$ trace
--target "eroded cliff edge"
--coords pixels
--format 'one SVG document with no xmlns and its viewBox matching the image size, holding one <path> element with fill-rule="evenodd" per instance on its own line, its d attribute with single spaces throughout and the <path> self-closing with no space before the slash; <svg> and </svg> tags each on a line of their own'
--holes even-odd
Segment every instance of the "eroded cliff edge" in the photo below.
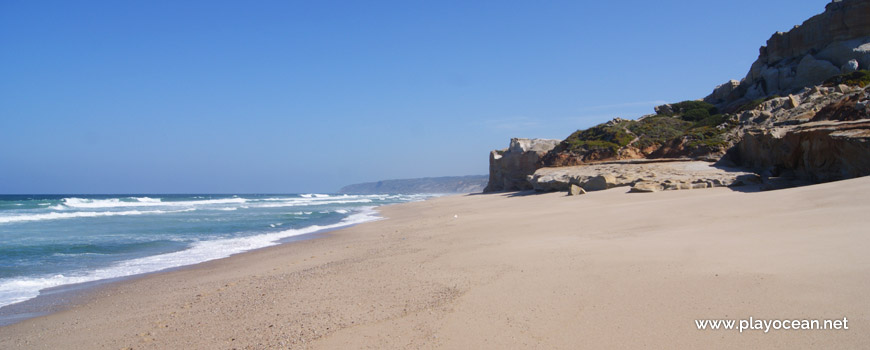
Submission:
<svg viewBox="0 0 870 350">
<path fill-rule="evenodd" d="M 759 57 L 741 81 L 732 80 L 715 88 L 711 94 L 703 99 L 663 105 L 655 108 L 655 113 L 632 120 L 618 118 L 591 128 L 577 131 L 563 141 L 514 139 L 507 150 L 493 151 L 490 156 L 490 180 L 485 192 L 534 189 L 541 190 L 566 190 L 573 185 L 588 190 L 603 189 L 598 184 L 590 185 L 588 180 L 597 176 L 608 179 L 622 177 L 612 185 L 634 186 L 641 184 L 654 190 L 704 188 L 701 184 L 712 184 L 710 174 L 716 174 L 717 184 L 734 185 L 756 180 L 787 179 L 811 182 L 821 182 L 870 175 L 870 70 L 870 0 L 842 0 L 829 3 L 822 14 L 813 17 L 788 32 L 777 32 L 759 51 Z M 649 174 L 650 166 L 626 166 L 640 162 L 662 163 L 653 167 L 675 179 Z M 701 165 L 719 170 L 702 169 L 694 176 L 678 176 L 683 169 L 698 169 Z M 673 160 L 705 162 L 674 168 Z M 647 171 L 649 181 L 630 170 Z M 744 171 L 754 171 L 758 178 L 746 177 Z M 722 170 L 732 175 L 718 174 Z"/>
</svg>

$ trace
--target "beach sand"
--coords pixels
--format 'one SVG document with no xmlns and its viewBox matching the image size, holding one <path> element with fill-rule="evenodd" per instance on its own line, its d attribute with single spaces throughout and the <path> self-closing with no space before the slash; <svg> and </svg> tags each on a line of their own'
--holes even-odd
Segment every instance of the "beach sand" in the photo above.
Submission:
<svg viewBox="0 0 870 350">
<path fill-rule="evenodd" d="M 65 311 L 0 328 L 0 349 L 235 349 L 292 348 L 331 349 L 375 348 L 516 349 L 689 348 L 862 348 L 870 342 L 870 177 L 778 191 L 751 193 L 724 188 L 629 195 L 623 187 L 570 198 L 561 193 L 530 195 L 504 194 L 453 196 L 380 208 L 387 219 L 332 232 L 322 238 L 287 244 L 101 287 Z M 849 330 L 779 330 L 764 331 L 697 330 L 695 319 L 848 319 Z"/>
</svg>

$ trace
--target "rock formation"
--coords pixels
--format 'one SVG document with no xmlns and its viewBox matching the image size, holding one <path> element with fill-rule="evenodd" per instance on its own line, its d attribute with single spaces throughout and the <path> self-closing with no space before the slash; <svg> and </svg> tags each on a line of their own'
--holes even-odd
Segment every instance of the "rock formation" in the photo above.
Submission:
<svg viewBox="0 0 870 350">
<path fill-rule="evenodd" d="M 827 5 L 824 13 L 815 16 L 787 32 L 777 32 L 767 41 L 767 45 L 760 48 L 759 56 L 744 79 L 739 82 L 732 80 L 715 88 L 712 94 L 706 97 L 704 101 L 717 105 L 721 110 L 730 111 L 752 100 L 773 95 L 787 95 L 809 86 L 820 84 L 832 76 L 870 68 L 870 0 L 836 0 Z"/>
<path fill-rule="evenodd" d="M 768 101 L 753 110 L 745 112 L 740 116 L 742 125 L 738 130 L 742 135 L 741 139 L 729 152 L 726 160 L 752 169 L 766 176 L 785 176 L 817 182 L 830 181 L 870 175 L 870 86 L 863 88 L 838 85 L 831 87 L 815 87 L 800 94 Z"/>
<path fill-rule="evenodd" d="M 629 120 L 618 118 L 585 130 L 578 130 L 542 158 L 540 167 L 574 166 L 616 160 L 678 158 L 695 159 L 719 159 L 731 144 L 727 137 L 728 132 L 736 125 L 725 116 L 719 113 L 714 106 L 700 101 L 683 101 L 685 102 L 658 106 L 656 115 L 648 115 L 636 120 Z"/>
<path fill-rule="evenodd" d="M 561 142 L 560 140 L 512 138 L 508 149 L 495 150 L 490 153 L 490 175 L 488 184 L 483 192 L 507 191 L 526 190 L 532 188 L 526 178 L 539 168 L 538 163 L 540 158 Z"/>
<path fill-rule="evenodd" d="M 870 175 L 870 69 L 870 0 L 835 0 L 827 6 L 825 12 L 813 17 L 786 33 L 778 33 L 772 36 L 745 78 L 740 81 L 732 80 L 719 86 L 702 101 L 685 101 L 655 107 L 655 114 L 632 120 L 618 118 L 585 130 L 578 130 L 563 141 L 548 140 L 548 146 L 533 151 L 512 141 L 511 150 L 491 153 L 489 191 L 534 189 L 539 191 L 568 190 L 573 184 L 589 192 L 619 186 L 632 186 L 632 192 L 729 186 L 750 181 L 749 173 L 724 166 L 736 166 L 753 171 L 765 181 L 788 179 L 799 181 L 821 182 Z M 667 163 L 674 160 L 702 160 L 718 162 L 715 168 L 697 165 L 710 163 Z M 680 164 L 697 164 L 689 167 Z"/>
<path fill-rule="evenodd" d="M 575 185 L 586 191 L 595 191 L 624 186 L 631 186 L 633 192 L 651 192 L 669 190 L 697 189 L 738 185 L 761 182 L 757 174 L 721 166 L 716 166 L 711 163 L 702 161 L 647 161 L 618 161 L 579 166 L 542 168 L 529 177 L 529 182 L 536 191 L 566 191 Z"/>
</svg>

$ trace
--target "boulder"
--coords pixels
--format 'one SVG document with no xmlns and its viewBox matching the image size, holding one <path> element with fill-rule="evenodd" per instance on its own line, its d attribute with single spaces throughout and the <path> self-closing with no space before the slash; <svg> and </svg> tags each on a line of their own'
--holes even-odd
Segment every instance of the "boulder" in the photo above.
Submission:
<svg viewBox="0 0 870 350">
<path fill-rule="evenodd" d="M 531 185 L 534 190 L 541 192 L 563 191 L 569 188 L 571 184 L 577 184 L 581 181 L 576 178 L 572 178 L 569 172 L 554 171 L 538 173 L 538 170 L 534 174 L 527 177 L 527 182 Z M 560 169 L 558 168 L 540 168 L 543 169 Z"/>
<path fill-rule="evenodd" d="M 781 71 L 776 67 L 766 66 L 762 71 L 761 75 L 765 83 L 767 93 L 769 94 L 780 90 L 780 79 Z"/>
<path fill-rule="evenodd" d="M 859 67 L 859 62 L 855 59 L 850 60 L 841 66 L 841 72 L 844 74 L 851 73 L 857 71 Z"/>
<path fill-rule="evenodd" d="M 797 75 L 794 83 L 795 87 L 800 87 L 816 85 L 821 83 L 829 78 L 840 74 L 840 69 L 829 61 L 815 59 L 812 55 L 806 55 L 801 60 L 797 67 Z"/>
<path fill-rule="evenodd" d="M 766 96 L 766 91 L 765 91 L 763 86 L 763 82 L 759 82 L 749 87 L 745 95 L 746 98 L 752 100 Z"/>
<path fill-rule="evenodd" d="M 792 95 L 790 95 L 786 98 L 788 98 L 787 103 L 788 108 L 795 108 L 799 106 L 800 105 L 800 101 L 798 96 Z"/>
<path fill-rule="evenodd" d="M 645 193 L 658 192 L 664 189 L 661 184 L 654 182 L 639 182 L 632 186 L 629 192 L 634 193 Z"/>
<path fill-rule="evenodd" d="M 864 37 L 855 39 L 843 41 L 836 41 L 829 44 L 814 56 L 818 59 L 826 60 L 837 66 L 842 66 L 852 59 L 857 60 L 861 55 L 861 51 L 857 48 L 870 42 L 870 37 Z"/>
<path fill-rule="evenodd" d="M 569 193 L 567 193 L 571 196 L 582 195 L 588 193 L 583 188 L 575 184 L 571 184 L 569 188 Z"/>
<path fill-rule="evenodd" d="M 604 190 L 610 188 L 616 187 L 616 181 L 615 177 L 609 174 L 595 176 L 591 178 L 581 185 L 585 189 L 589 191 L 595 191 Z"/>
</svg>

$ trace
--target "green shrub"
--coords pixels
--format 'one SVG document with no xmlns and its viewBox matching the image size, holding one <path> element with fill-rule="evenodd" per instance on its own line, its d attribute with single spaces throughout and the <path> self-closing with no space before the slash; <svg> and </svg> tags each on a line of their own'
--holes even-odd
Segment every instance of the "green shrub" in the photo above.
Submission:
<svg viewBox="0 0 870 350">
<path fill-rule="evenodd" d="M 680 118 L 686 121 L 695 122 L 700 121 L 706 119 L 710 117 L 710 112 L 705 109 L 693 109 L 685 112 Z"/>
<path fill-rule="evenodd" d="M 672 114 L 658 114 L 661 116 L 677 116 L 686 121 L 695 122 L 706 119 L 707 118 L 718 113 L 718 111 L 715 106 L 703 101 L 695 101 L 692 100 L 671 104 Z"/>
<path fill-rule="evenodd" d="M 606 141 L 598 140 L 575 140 L 569 143 L 569 150 L 579 153 L 586 151 L 608 150 L 614 153 L 616 153 L 621 146 L 615 143 Z"/>
<path fill-rule="evenodd" d="M 860 70 L 855 72 L 843 74 L 830 78 L 824 82 L 824 86 L 832 86 L 840 84 L 863 87 L 870 85 L 870 70 Z"/>
<path fill-rule="evenodd" d="M 711 104 L 701 101 L 684 101 L 671 105 L 674 114 L 661 114 L 650 116 L 638 121 L 630 120 L 600 124 L 585 130 L 578 130 L 564 140 L 560 149 L 579 154 L 583 154 L 592 151 L 609 151 L 615 155 L 618 150 L 626 146 L 636 139 L 632 146 L 645 150 L 651 146 L 659 146 L 685 139 L 685 146 L 691 149 L 715 151 L 726 144 L 725 135 L 736 125 L 730 122 L 729 115 L 719 114 L 716 108 Z M 723 124 L 727 126 L 721 130 L 716 127 Z"/>
<path fill-rule="evenodd" d="M 633 121 L 624 121 L 614 125 L 600 124 L 585 130 L 579 130 L 572 134 L 564 141 L 567 146 L 569 151 L 580 152 L 588 150 L 596 150 L 609 149 L 615 152 L 616 150 L 629 144 L 635 137 L 626 131 L 626 127 L 637 122 Z"/>
<path fill-rule="evenodd" d="M 684 121 L 678 118 L 663 116 L 652 116 L 639 121 L 629 126 L 629 130 L 637 136 L 638 140 L 634 145 L 641 149 L 654 145 L 661 145 L 673 139 L 681 137 L 684 133 L 692 124 Z"/>
<path fill-rule="evenodd" d="M 687 101 L 680 102 L 671 105 L 675 115 L 679 115 L 681 111 L 682 112 L 686 112 L 692 110 L 702 109 L 707 111 L 712 114 L 716 113 L 716 108 L 711 104 L 703 101 L 689 100 Z"/>
<path fill-rule="evenodd" d="M 726 131 L 707 126 L 695 128 L 688 131 L 685 135 L 687 138 L 686 147 L 692 149 L 703 148 L 711 150 L 727 145 L 727 142 L 724 137 Z"/>
<path fill-rule="evenodd" d="M 716 114 L 703 119 L 698 121 L 693 124 L 693 128 L 708 126 L 713 127 L 720 125 L 724 123 L 728 120 L 727 116 L 722 114 Z"/>
</svg>

